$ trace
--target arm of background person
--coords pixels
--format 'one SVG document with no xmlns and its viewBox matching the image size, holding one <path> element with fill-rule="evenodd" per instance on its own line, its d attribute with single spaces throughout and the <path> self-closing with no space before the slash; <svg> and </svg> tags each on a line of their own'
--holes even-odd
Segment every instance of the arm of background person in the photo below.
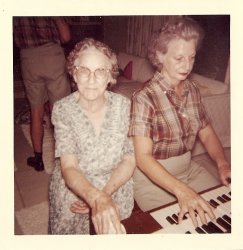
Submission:
<svg viewBox="0 0 243 250">
<path fill-rule="evenodd" d="M 178 201 L 180 207 L 179 220 L 179 224 L 184 216 L 188 211 L 190 216 L 195 227 L 198 225 L 197 219 L 195 215 L 195 210 L 197 211 L 201 221 L 204 225 L 206 222 L 205 212 L 209 215 L 210 219 L 214 220 L 215 218 L 213 211 L 209 204 L 197 193 L 189 187 L 184 183 L 179 180 L 172 175 L 153 157 L 152 152 L 152 147 L 153 143 L 151 139 L 152 138 L 139 136 L 134 136 L 134 144 L 135 150 L 136 162 L 139 167 L 144 173 L 149 178 L 155 183 L 169 192 L 175 195 Z"/>
<path fill-rule="evenodd" d="M 71 34 L 69 26 L 66 21 L 63 18 L 57 17 L 55 18 L 54 19 L 55 23 L 58 29 L 61 43 L 63 44 L 68 43 L 71 39 Z"/>
<path fill-rule="evenodd" d="M 224 185 L 228 186 L 229 184 L 229 179 L 231 176 L 230 169 L 230 165 L 226 159 L 224 153 L 223 148 L 214 130 L 211 125 L 207 125 L 207 126 L 199 131 L 199 137 L 202 143 L 203 143 L 211 158 L 216 162 L 221 180 Z"/>
</svg>

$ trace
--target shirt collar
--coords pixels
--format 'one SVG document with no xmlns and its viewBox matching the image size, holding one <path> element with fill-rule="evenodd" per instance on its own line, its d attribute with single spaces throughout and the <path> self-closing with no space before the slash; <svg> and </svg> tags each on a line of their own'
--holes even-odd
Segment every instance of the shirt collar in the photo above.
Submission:
<svg viewBox="0 0 243 250">
<path fill-rule="evenodd" d="M 154 75 L 154 79 L 161 87 L 164 93 L 167 94 L 172 95 L 170 94 L 175 93 L 175 91 L 168 83 L 165 79 L 163 75 L 160 72 L 156 71 L 156 73 Z M 184 91 L 182 97 L 184 97 L 188 95 L 189 91 L 189 82 L 190 81 L 186 80 L 184 82 Z"/>
</svg>

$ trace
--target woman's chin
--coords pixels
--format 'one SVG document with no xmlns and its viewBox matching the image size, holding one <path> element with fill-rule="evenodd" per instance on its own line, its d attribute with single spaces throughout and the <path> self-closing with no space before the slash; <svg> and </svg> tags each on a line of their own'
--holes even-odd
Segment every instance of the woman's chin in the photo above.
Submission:
<svg viewBox="0 0 243 250">
<path fill-rule="evenodd" d="M 87 99 L 91 101 L 97 99 L 99 97 L 99 93 L 97 91 L 93 90 L 87 90 L 89 91 L 85 91 L 84 95 L 86 99 Z"/>
</svg>

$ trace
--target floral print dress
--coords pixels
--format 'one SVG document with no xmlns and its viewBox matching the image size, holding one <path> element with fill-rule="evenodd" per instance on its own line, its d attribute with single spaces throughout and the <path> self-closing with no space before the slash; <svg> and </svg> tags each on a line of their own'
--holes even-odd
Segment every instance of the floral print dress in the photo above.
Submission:
<svg viewBox="0 0 243 250">
<path fill-rule="evenodd" d="M 55 127 L 55 150 L 56 164 L 51 177 L 49 189 L 49 234 L 89 234 L 89 214 L 77 214 L 70 211 L 71 204 L 81 198 L 76 196 L 65 184 L 61 174 L 59 156 L 66 154 L 73 154 L 77 155 L 79 163 L 79 168 L 89 181 L 98 189 L 102 189 L 108 181 L 117 164 L 122 160 L 124 155 L 130 154 L 134 153 L 132 142 L 127 136 L 129 124 L 130 106 L 130 100 L 122 96 L 112 92 L 107 91 L 108 100 L 107 104 L 107 108 L 100 134 L 97 136 L 92 125 L 75 99 L 74 93 L 56 102 L 53 109 L 52 116 L 52 121 Z M 112 194 L 112 198 L 119 208 L 121 220 L 129 217 L 132 211 L 134 203 L 133 196 L 133 183 L 131 179 Z"/>
</svg>

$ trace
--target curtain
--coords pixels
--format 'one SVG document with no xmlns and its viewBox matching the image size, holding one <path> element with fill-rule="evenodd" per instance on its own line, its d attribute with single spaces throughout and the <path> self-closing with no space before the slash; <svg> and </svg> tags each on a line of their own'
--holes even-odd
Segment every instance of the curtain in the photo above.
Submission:
<svg viewBox="0 0 243 250">
<path fill-rule="evenodd" d="M 159 30 L 163 23 L 167 20 L 171 18 L 173 18 L 173 16 L 129 16 L 128 19 L 128 29 L 126 47 L 126 52 L 137 56 L 146 57 L 147 55 L 147 51 L 148 45 L 152 35 L 154 32 Z"/>
</svg>

